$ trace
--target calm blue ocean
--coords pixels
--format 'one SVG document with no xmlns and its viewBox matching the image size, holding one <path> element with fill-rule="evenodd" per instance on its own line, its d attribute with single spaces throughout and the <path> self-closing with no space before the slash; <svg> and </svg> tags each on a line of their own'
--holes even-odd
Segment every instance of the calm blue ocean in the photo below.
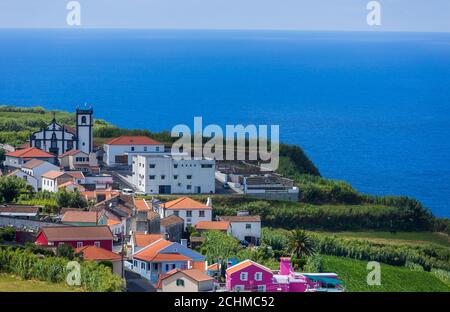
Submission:
<svg viewBox="0 0 450 312">
<path fill-rule="evenodd" d="M 280 32 L 220 31 L 73 30 L 0 30 L 0 103 L 27 106 L 41 105 L 53 109 L 73 110 L 77 104 L 88 102 L 94 106 L 96 117 L 105 119 L 120 126 L 156 130 L 170 129 L 173 125 L 181 123 L 193 124 L 193 116 L 203 116 L 204 124 L 279 124 L 282 141 L 301 145 L 325 177 L 347 180 L 362 192 L 377 194 L 402 194 L 418 198 L 438 216 L 450 217 L 450 34 Z"/>
</svg>

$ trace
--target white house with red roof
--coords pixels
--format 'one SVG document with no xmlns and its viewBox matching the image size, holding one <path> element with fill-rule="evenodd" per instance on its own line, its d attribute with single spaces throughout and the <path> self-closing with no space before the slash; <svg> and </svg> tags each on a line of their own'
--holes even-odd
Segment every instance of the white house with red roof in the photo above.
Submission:
<svg viewBox="0 0 450 312">
<path fill-rule="evenodd" d="M 153 283 L 157 283 L 160 276 L 166 274 L 172 270 L 177 269 L 196 269 L 206 273 L 207 267 L 207 263 L 204 256 L 199 253 L 194 251 L 179 243 L 175 242 L 171 242 L 163 239 L 160 239 L 153 242 L 147 246 L 141 249 L 132 255 L 132 263 L 127 264 L 131 269 Z"/>
<path fill-rule="evenodd" d="M 104 144 L 104 157 L 103 161 L 109 166 L 122 165 L 131 165 L 132 158 L 131 155 L 138 153 L 164 152 L 164 146 L 163 144 L 148 137 L 144 136 L 120 136 L 122 137 L 115 138 L 108 141 Z"/>
<path fill-rule="evenodd" d="M 38 182 L 38 190 L 41 190 L 42 186 L 42 175 L 47 172 L 52 171 L 60 171 L 59 167 L 49 162 L 43 160 L 37 159 L 33 159 L 23 164 L 21 170 L 30 175 L 36 178 Z"/>
<path fill-rule="evenodd" d="M 61 166 L 62 167 L 67 170 L 78 170 L 84 172 L 99 172 L 98 162 L 96 158 L 96 153 L 86 153 L 79 150 L 74 149 L 66 152 L 58 156 L 59 161 Z"/>
<path fill-rule="evenodd" d="M 68 182 L 73 182 L 77 184 L 85 184 L 85 177 L 83 173 L 78 171 L 69 171 L 65 172 L 59 171 L 50 171 L 42 174 L 42 190 L 53 192 L 58 192 L 60 186 Z"/>
<path fill-rule="evenodd" d="M 155 211 L 159 213 L 161 218 L 162 219 L 172 215 L 178 216 L 184 220 L 184 226 L 185 230 L 189 225 L 195 227 L 199 222 L 206 221 L 212 221 L 212 204 L 210 199 L 208 200 L 209 204 L 204 204 L 198 201 L 192 199 L 188 197 L 181 197 L 181 198 L 163 203 L 159 203 L 154 205 Z"/>
<path fill-rule="evenodd" d="M 55 155 L 34 147 L 29 147 L 31 148 L 22 149 L 11 152 L 5 154 L 5 158 L 4 165 L 5 167 L 16 168 L 20 169 L 25 163 L 33 159 L 43 160 L 53 164 L 57 164 L 57 160 Z"/>
</svg>

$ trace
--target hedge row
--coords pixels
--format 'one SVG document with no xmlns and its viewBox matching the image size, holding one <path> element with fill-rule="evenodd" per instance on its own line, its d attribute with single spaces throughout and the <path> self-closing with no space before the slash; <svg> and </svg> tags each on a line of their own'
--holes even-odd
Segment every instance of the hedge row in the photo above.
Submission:
<svg viewBox="0 0 450 312">
<path fill-rule="evenodd" d="M 314 243 L 316 251 L 320 254 L 351 258 L 359 260 L 376 261 L 397 266 L 405 266 L 408 262 L 422 266 L 427 271 L 434 269 L 438 269 L 450 271 L 450 249 L 440 246 L 432 244 L 425 246 L 416 246 L 404 244 L 385 244 L 339 237 L 334 235 L 330 235 L 310 233 L 310 236 Z M 280 250 L 286 247 L 287 241 L 287 231 L 282 229 L 274 229 L 264 228 L 263 233 L 262 242 L 272 246 L 276 250 Z"/>
<path fill-rule="evenodd" d="M 6 247 L 0 247 L 0 272 L 16 274 L 24 279 L 33 279 L 55 283 L 64 283 L 69 272 L 66 268 L 68 260 L 60 257 L 46 257 L 35 254 L 25 249 Z M 81 286 L 85 291 L 102 292 L 108 292 L 121 291 L 123 287 L 123 282 L 121 278 L 113 273 L 108 267 L 89 261 L 81 261 Z"/>
</svg>

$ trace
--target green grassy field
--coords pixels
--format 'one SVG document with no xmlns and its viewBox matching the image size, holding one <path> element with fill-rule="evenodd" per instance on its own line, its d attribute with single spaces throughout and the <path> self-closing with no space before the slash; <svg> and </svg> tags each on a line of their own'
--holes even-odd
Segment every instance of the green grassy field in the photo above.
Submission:
<svg viewBox="0 0 450 312">
<path fill-rule="evenodd" d="M 339 236 L 367 240 L 376 242 L 389 243 L 389 242 L 394 243 L 405 243 L 420 244 L 433 243 L 441 245 L 441 246 L 450 247 L 450 237 L 446 234 L 442 233 L 430 232 L 398 232 L 394 233 L 388 232 L 374 232 L 335 232 L 331 233 Z"/>
<path fill-rule="evenodd" d="M 330 256 L 323 256 L 325 271 L 337 273 L 344 282 L 346 291 L 353 292 L 450 292 L 450 286 L 446 284 L 429 272 L 422 272 L 412 271 L 406 268 L 381 264 L 381 286 L 369 286 L 366 281 L 367 275 L 369 271 L 366 267 L 368 262 L 345 258 Z"/>
<path fill-rule="evenodd" d="M 83 291 L 79 288 L 74 288 L 64 284 L 57 284 L 49 283 L 41 281 L 29 280 L 24 280 L 16 276 L 5 274 L 0 274 L 0 292 L 78 292 Z"/>
</svg>

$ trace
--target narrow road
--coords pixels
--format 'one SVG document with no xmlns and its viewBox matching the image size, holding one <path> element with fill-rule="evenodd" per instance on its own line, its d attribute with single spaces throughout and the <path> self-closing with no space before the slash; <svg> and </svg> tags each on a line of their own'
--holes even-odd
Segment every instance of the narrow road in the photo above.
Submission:
<svg viewBox="0 0 450 312">
<path fill-rule="evenodd" d="M 124 269 L 124 273 L 127 287 L 127 292 L 156 292 L 156 290 L 154 286 L 147 280 L 143 278 L 138 274 L 127 269 Z"/>
</svg>

